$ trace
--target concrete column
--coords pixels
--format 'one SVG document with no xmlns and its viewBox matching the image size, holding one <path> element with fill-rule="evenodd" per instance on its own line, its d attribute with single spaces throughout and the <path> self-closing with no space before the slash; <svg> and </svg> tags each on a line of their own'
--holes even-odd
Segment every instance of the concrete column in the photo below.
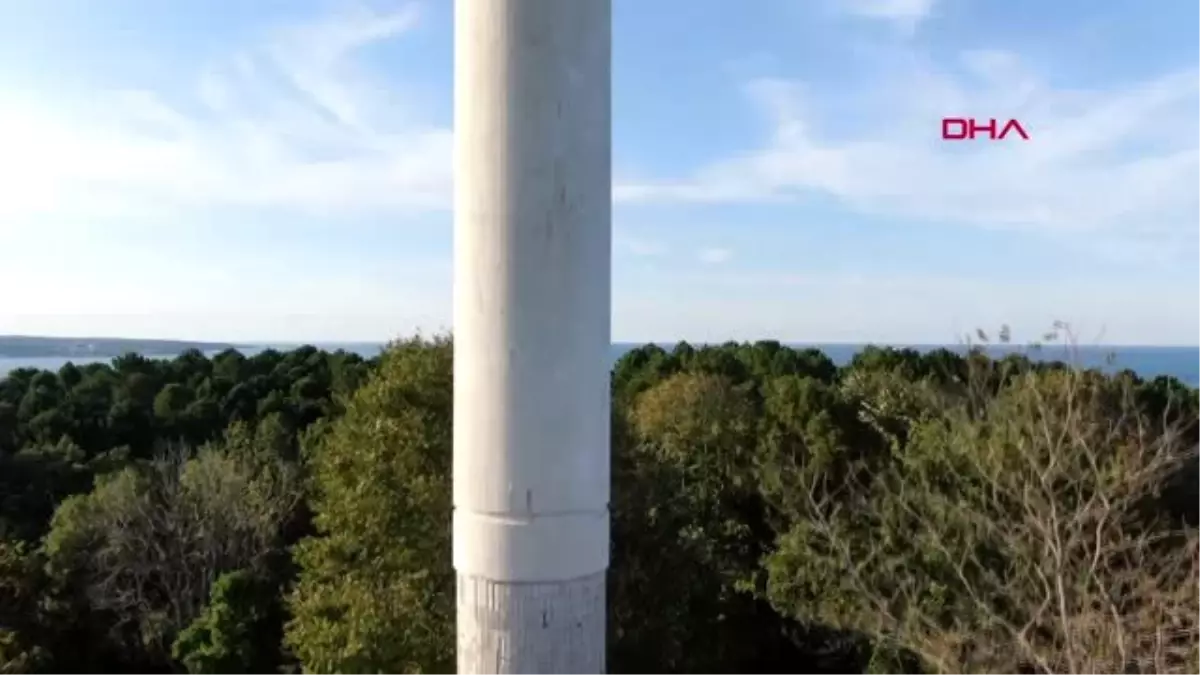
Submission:
<svg viewBox="0 0 1200 675">
<path fill-rule="evenodd" d="M 454 563 L 458 577 L 457 603 L 458 667 L 461 673 L 602 672 L 605 665 L 605 573 L 608 563 L 611 216 L 611 0 L 458 0 L 455 6 Z"/>
</svg>

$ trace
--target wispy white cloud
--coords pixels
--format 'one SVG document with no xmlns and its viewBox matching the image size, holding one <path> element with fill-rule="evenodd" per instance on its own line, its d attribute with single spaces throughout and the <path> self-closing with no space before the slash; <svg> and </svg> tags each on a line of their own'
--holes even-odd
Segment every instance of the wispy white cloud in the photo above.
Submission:
<svg viewBox="0 0 1200 675">
<path fill-rule="evenodd" d="M 451 190 L 451 129 L 424 123 L 386 86 L 355 55 L 364 46 L 398 37 L 420 19 L 415 4 L 386 13 L 356 8 L 316 22 L 281 29 L 183 79 L 192 83 L 190 100 L 178 105 L 147 89 L 100 91 L 86 108 L 13 92 L 0 93 L 0 182 L 5 198 L 0 200 L 0 229 L 40 216 L 158 216 L 172 209 L 233 206 L 266 207 L 318 213 L 354 213 L 446 208 Z"/>
<path fill-rule="evenodd" d="M 1098 241 L 1135 241 L 1162 250 L 1195 240 L 1200 166 L 1195 121 L 1200 75 L 1191 68 L 1105 91 L 1058 89 L 1007 51 L 966 52 L 956 66 L 939 68 L 915 57 L 857 88 L 811 91 L 804 82 L 762 78 L 749 83 L 745 92 L 771 123 L 770 139 L 756 150 L 713 162 L 678 180 L 619 185 L 618 197 L 632 201 L 747 202 L 803 200 L 807 195 L 824 194 L 866 214 L 1029 230 L 1073 236 L 1086 234 Z M 947 142 L 940 138 L 940 119 L 946 117 L 1017 118 L 1031 135 L 1031 140 Z M 855 129 L 840 128 L 833 111 L 850 97 L 861 97 L 866 123 Z"/>
<path fill-rule="evenodd" d="M 700 250 L 697 254 L 697 259 L 701 262 L 707 264 L 721 264 L 727 262 L 732 257 L 733 253 L 730 249 L 713 247 Z"/>
<path fill-rule="evenodd" d="M 666 254 L 666 248 L 659 242 L 631 236 L 620 234 L 614 237 L 614 242 L 619 249 L 637 257 L 656 257 Z"/>
<path fill-rule="evenodd" d="M 935 0 L 839 0 L 838 5 L 848 12 L 866 17 L 893 20 L 918 20 L 927 16 L 935 5 Z"/>
<path fill-rule="evenodd" d="M 836 0 L 836 6 L 842 11 L 865 18 L 891 22 L 906 34 L 912 34 L 921 22 L 927 18 L 933 10 L 936 0 Z"/>
</svg>

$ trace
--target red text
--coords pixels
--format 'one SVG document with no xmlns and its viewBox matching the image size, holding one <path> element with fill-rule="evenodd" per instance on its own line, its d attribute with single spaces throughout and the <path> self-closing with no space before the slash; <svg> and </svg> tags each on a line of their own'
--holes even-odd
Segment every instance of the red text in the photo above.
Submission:
<svg viewBox="0 0 1200 675">
<path fill-rule="evenodd" d="M 1029 136 L 1020 123 L 1014 119 L 1010 119 L 1002 125 L 998 125 L 998 120 L 990 118 L 985 125 L 972 118 L 942 118 L 942 139 L 947 140 L 974 140 L 977 133 L 986 132 L 989 140 L 1002 140 L 1008 135 L 1015 132 L 1024 140 L 1029 140 Z"/>
</svg>

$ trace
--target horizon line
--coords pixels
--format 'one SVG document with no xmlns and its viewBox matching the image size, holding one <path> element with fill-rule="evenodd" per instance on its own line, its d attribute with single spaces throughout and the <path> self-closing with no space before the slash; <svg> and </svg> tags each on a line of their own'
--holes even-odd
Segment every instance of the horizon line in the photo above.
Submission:
<svg viewBox="0 0 1200 675">
<path fill-rule="evenodd" d="M 1010 341 L 1006 343 L 995 341 L 976 341 L 940 342 L 893 340 L 866 340 L 856 341 L 834 340 L 791 340 L 774 337 L 761 337 L 750 339 L 737 339 L 691 340 L 682 338 L 637 340 L 639 339 L 610 339 L 610 345 L 622 345 L 672 347 L 684 342 L 695 346 L 717 346 L 728 343 L 749 344 L 760 342 L 777 342 L 781 345 L 793 347 L 854 346 L 880 346 L 904 348 L 940 348 L 962 346 L 997 347 L 1069 346 L 1094 348 L 1099 347 L 1114 349 L 1129 348 L 1155 348 L 1200 349 L 1200 343 L 1114 343 L 1051 341 Z M 433 333 L 416 331 L 406 336 L 383 339 L 251 340 L 205 339 L 164 337 L 140 337 L 92 335 L 0 334 L 0 339 L 9 338 L 71 340 L 95 340 L 177 342 L 204 344 L 227 345 L 239 348 L 282 346 L 359 345 L 383 346 L 391 342 L 419 336 L 437 337 L 452 334 L 448 331 Z"/>
</svg>

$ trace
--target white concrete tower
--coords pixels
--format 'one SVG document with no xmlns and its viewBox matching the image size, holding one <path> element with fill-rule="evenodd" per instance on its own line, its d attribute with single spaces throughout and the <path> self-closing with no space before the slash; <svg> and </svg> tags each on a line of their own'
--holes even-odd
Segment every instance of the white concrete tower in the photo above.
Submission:
<svg viewBox="0 0 1200 675">
<path fill-rule="evenodd" d="M 608 565 L 610 450 L 611 102 L 611 0 L 459 0 L 455 3 L 454 562 L 457 574 L 457 644 L 459 673 L 550 673 L 603 672 L 605 665 L 605 573 Z"/>
</svg>

